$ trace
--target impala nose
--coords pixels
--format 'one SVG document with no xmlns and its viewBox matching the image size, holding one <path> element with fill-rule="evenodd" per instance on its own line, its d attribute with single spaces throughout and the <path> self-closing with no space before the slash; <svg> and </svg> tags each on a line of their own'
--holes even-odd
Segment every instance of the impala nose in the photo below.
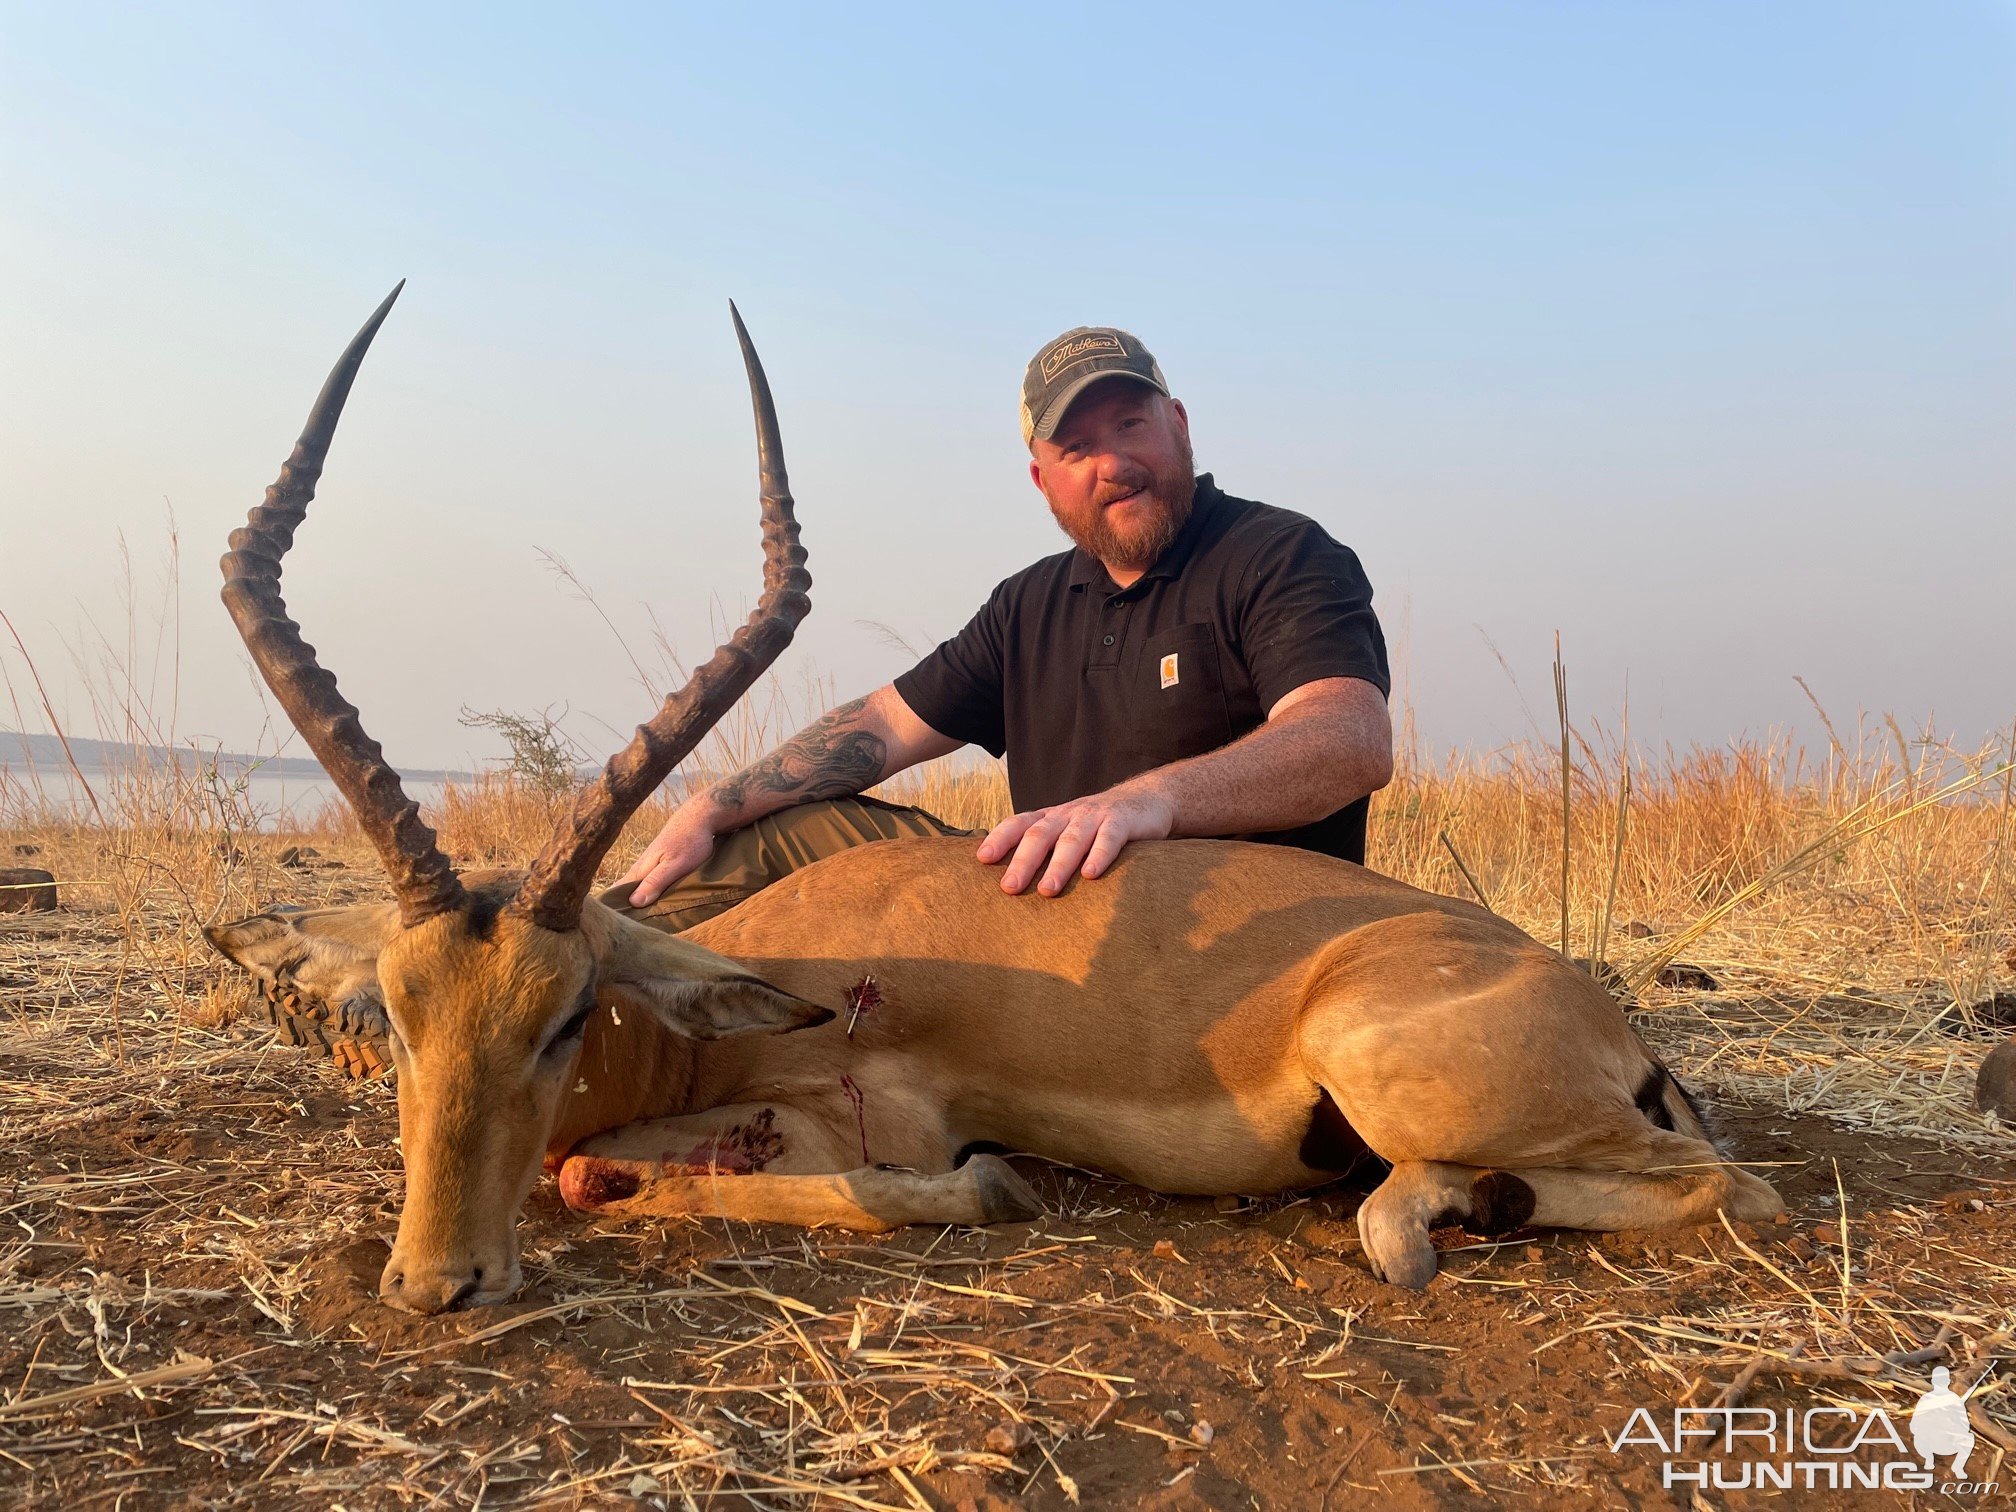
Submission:
<svg viewBox="0 0 2016 1512">
<path fill-rule="evenodd" d="M 482 1287 L 484 1272 L 479 1266 L 454 1266 L 423 1269 L 403 1265 L 395 1255 L 381 1276 L 380 1295 L 382 1301 L 397 1309 L 423 1315 L 432 1315 L 459 1310 L 468 1305 Z"/>
</svg>

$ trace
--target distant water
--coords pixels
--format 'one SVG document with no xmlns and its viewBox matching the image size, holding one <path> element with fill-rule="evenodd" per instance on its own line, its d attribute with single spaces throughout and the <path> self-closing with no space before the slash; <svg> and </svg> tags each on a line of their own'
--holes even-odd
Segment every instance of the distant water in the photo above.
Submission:
<svg viewBox="0 0 2016 1512">
<path fill-rule="evenodd" d="M 217 784 L 231 791 L 232 813 L 248 806 L 261 828 L 270 829 L 313 820 L 326 805 L 342 802 L 340 795 L 328 778 L 280 774 L 260 769 L 247 773 L 226 770 L 218 774 Z M 33 772 L 15 765 L 0 765 L 6 780 L 0 787 L 0 823 L 12 818 L 24 795 L 31 804 L 38 793 L 51 805 L 74 813 L 86 823 L 92 818 L 90 802 L 70 769 L 38 763 Z M 109 819 L 120 810 L 117 794 L 122 784 L 163 780 L 159 770 L 138 779 L 129 771 L 118 772 L 86 764 L 80 768 Z M 439 781 L 405 782 L 406 794 L 427 808 L 438 802 L 445 785 Z"/>
</svg>

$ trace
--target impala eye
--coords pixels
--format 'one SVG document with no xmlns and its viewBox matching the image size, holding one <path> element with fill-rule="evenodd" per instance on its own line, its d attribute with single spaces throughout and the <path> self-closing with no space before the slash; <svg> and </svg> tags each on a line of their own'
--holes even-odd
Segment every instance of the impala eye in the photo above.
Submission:
<svg viewBox="0 0 2016 1512">
<path fill-rule="evenodd" d="M 550 1054 L 569 1046 L 580 1038 L 590 1017 L 597 1006 L 595 999 L 590 995 L 549 1040 L 544 1052 Z"/>
</svg>

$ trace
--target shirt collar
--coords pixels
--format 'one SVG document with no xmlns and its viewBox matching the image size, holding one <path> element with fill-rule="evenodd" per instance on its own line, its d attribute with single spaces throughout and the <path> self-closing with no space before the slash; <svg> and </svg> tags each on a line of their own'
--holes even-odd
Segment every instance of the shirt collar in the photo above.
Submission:
<svg viewBox="0 0 2016 1512">
<path fill-rule="evenodd" d="M 1197 475 L 1190 515 L 1177 537 L 1133 586 L 1155 579 L 1176 579 L 1188 561 L 1221 494 L 1210 473 Z M 1099 584 L 1111 592 L 1125 591 L 1115 589 L 1103 563 L 1082 548 L 1075 548 L 1067 585 L 1074 589 Z"/>
</svg>

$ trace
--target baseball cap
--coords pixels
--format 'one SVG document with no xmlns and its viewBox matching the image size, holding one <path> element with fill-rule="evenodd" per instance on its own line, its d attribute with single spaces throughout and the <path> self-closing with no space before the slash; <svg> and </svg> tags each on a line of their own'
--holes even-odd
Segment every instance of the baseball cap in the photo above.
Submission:
<svg viewBox="0 0 2016 1512">
<path fill-rule="evenodd" d="M 1025 444 L 1033 439 L 1050 439 L 1073 401 L 1087 386 L 1109 376 L 1133 377 L 1168 397 L 1169 389 L 1158 363 L 1136 336 L 1119 328 L 1082 326 L 1069 330 L 1045 344 L 1029 362 L 1022 385 L 1021 424 Z"/>
</svg>

